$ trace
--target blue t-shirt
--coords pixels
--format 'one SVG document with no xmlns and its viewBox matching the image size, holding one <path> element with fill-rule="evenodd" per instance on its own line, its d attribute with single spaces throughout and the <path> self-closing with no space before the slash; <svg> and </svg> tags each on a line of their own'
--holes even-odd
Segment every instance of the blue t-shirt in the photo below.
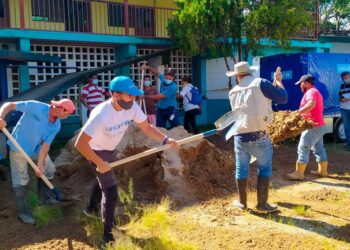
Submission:
<svg viewBox="0 0 350 250">
<path fill-rule="evenodd" d="M 166 97 L 157 102 L 157 107 L 164 109 L 171 107 L 176 108 L 177 104 L 176 100 L 176 96 L 177 88 L 176 83 L 174 80 L 170 85 L 166 85 L 165 82 L 165 78 L 163 74 L 159 75 L 159 79 L 161 83 L 160 88 L 160 94 L 162 94 Z"/>
<path fill-rule="evenodd" d="M 12 133 L 12 135 L 17 142 L 29 156 L 37 156 L 40 150 L 42 143 L 51 144 L 54 138 L 60 129 L 61 125 L 60 120 L 57 119 L 54 123 L 49 123 L 49 113 L 50 105 L 43 103 L 35 101 L 21 101 L 16 103 L 16 110 L 22 112 L 23 114 L 21 118 L 18 122 Z M 18 151 L 12 143 L 11 141 L 8 141 L 8 145 L 12 148 L 11 149 L 17 152 Z"/>
</svg>

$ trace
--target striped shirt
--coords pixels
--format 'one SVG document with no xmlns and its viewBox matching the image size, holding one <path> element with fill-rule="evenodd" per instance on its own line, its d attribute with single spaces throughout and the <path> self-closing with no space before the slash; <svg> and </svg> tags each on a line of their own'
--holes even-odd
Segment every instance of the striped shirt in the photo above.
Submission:
<svg viewBox="0 0 350 250">
<path fill-rule="evenodd" d="M 339 97 L 340 99 L 345 98 L 349 99 L 350 97 L 350 84 L 346 84 L 345 83 L 341 84 L 339 92 Z M 345 109 L 349 109 L 350 111 L 350 101 L 346 101 L 348 102 L 340 102 L 340 108 Z"/>
<path fill-rule="evenodd" d="M 103 87 L 100 87 L 94 84 L 88 83 L 90 84 L 85 85 L 82 91 L 81 97 L 86 98 L 87 102 L 88 105 L 92 108 L 96 107 L 96 106 L 104 101 L 105 101 L 105 96 L 109 95 L 107 94 L 109 93 L 101 88 Z"/>
</svg>

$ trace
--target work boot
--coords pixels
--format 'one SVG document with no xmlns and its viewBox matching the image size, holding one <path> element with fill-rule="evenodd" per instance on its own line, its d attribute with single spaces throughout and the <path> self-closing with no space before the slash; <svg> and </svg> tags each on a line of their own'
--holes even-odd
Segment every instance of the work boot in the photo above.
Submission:
<svg viewBox="0 0 350 250">
<path fill-rule="evenodd" d="M 268 177 L 258 176 L 257 191 L 258 205 L 257 203 L 256 209 L 261 212 L 265 212 L 269 213 L 277 211 L 278 208 L 277 205 L 267 203 L 268 198 L 269 186 L 269 182 L 270 178 Z"/>
<path fill-rule="evenodd" d="M 318 175 L 322 177 L 324 177 L 328 176 L 328 161 L 324 161 L 322 162 L 318 162 L 318 170 L 316 171 L 311 171 L 312 174 L 314 174 Z"/>
<path fill-rule="evenodd" d="M 236 184 L 238 192 L 239 198 L 239 200 L 234 200 L 233 205 L 235 207 L 241 210 L 246 210 L 247 208 L 247 194 L 246 190 L 247 184 L 247 179 L 236 179 Z"/>
<path fill-rule="evenodd" d="M 291 180 L 303 180 L 304 178 L 304 174 L 307 164 L 296 162 L 296 168 L 295 172 L 288 174 L 287 173 L 287 178 Z"/>
<path fill-rule="evenodd" d="M 27 193 L 28 189 L 27 186 L 21 186 L 13 189 L 15 194 L 17 204 L 18 212 L 18 217 L 23 223 L 28 224 L 34 225 L 35 223 L 35 221 L 28 206 L 27 201 Z"/>
<path fill-rule="evenodd" d="M 39 201 L 40 204 L 47 205 L 51 205 L 59 203 L 54 194 L 49 188 L 46 184 L 41 178 L 37 178 L 37 189 Z"/>
</svg>

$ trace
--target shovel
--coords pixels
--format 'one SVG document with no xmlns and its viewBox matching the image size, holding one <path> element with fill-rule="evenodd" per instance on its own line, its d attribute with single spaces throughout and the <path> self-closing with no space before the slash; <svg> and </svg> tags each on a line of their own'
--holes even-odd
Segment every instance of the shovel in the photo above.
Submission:
<svg viewBox="0 0 350 250">
<path fill-rule="evenodd" d="M 206 138 L 216 134 L 225 134 L 226 130 L 229 129 L 232 124 L 237 120 L 239 116 L 238 116 L 237 112 L 231 111 L 230 111 L 218 119 L 214 124 L 216 128 L 217 129 L 210 130 L 206 132 L 188 137 L 177 141 L 178 145 L 181 145 Z M 109 164 L 110 168 L 115 167 L 132 161 L 149 155 L 169 149 L 172 145 L 166 144 L 165 145 L 154 148 L 137 154 L 120 160 L 114 162 Z"/>
<path fill-rule="evenodd" d="M 36 165 L 33 161 L 25 152 L 22 148 L 12 136 L 6 128 L 3 128 L 2 130 L 3 132 L 14 145 L 17 149 L 26 159 L 29 164 L 36 172 L 40 172 L 39 168 Z M 58 189 L 55 188 L 45 175 L 43 175 L 39 178 L 41 178 L 53 193 L 54 194 L 57 201 L 62 201 L 62 198 L 60 193 Z"/>
</svg>

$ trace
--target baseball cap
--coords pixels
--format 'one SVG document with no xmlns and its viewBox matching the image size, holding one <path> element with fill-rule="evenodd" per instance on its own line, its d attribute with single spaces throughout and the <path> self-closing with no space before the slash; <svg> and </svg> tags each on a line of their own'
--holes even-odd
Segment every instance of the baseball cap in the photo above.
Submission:
<svg viewBox="0 0 350 250">
<path fill-rule="evenodd" d="M 74 103 L 69 99 L 64 98 L 62 99 L 57 101 L 53 100 L 51 101 L 51 105 L 55 106 L 54 107 L 66 109 L 65 110 L 72 114 L 76 108 L 75 107 Z"/>
<path fill-rule="evenodd" d="M 300 80 L 294 84 L 297 85 L 301 83 L 301 82 L 305 82 L 305 81 L 310 83 L 313 84 L 314 84 L 315 79 L 311 74 L 308 74 L 301 76 Z"/>
<path fill-rule="evenodd" d="M 144 92 L 136 87 L 134 83 L 129 77 L 125 76 L 118 76 L 114 78 L 113 78 L 109 85 L 109 89 L 112 91 L 119 92 L 123 92 L 127 93 L 132 96 L 138 96 L 143 95 Z"/>
</svg>

